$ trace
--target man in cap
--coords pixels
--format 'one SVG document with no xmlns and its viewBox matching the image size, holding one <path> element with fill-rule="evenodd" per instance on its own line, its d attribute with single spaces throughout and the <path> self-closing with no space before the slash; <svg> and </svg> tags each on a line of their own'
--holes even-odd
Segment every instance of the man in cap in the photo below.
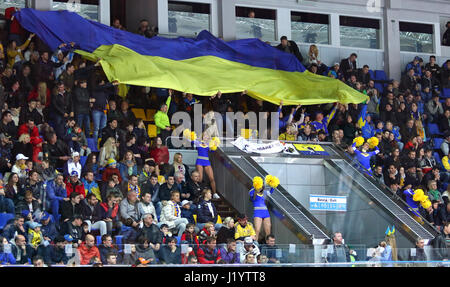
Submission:
<svg viewBox="0 0 450 287">
<path fill-rule="evenodd" d="M 65 236 L 59 235 L 54 240 L 54 244 L 50 246 L 48 254 L 48 256 L 45 261 L 47 264 L 54 265 L 66 265 L 69 259 L 65 251 L 65 246 L 72 243 L 73 239 L 70 235 L 66 235 L 67 239 L 66 240 Z"/>
<path fill-rule="evenodd" d="M 248 222 L 248 217 L 244 214 L 239 214 L 237 219 L 238 223 L 238 225 L 236 225 L 235 238 L 236 241 L 244 241 L 245 238 L 248 237 L 252 238 L 253 240 L 257 240 L 255 231 L 253 226 L 252 223 Z"/>
<path fill-rule="evenodd" d="M 244 244 L 241 244 L 239 250 L 238 248 L 238 252 L 240 256 L 240 262 L 244 262 L 247 255 L 249 254 L 253 254 L 254 256 L 254 261 L 255 265 L 257 263 L 256 258 L 260 253 L 260 251 L 258 247 L 254 242 L 254 240 L 250 237 L 245 237 L 244 240 Z"/>
<path fill-rule="evenodd" d="M 82 170 L 82 166 L 80 162 L 80 156 L 79 152 L 73 152 L 70 159 L 67 161 L 64 167 L 64 172 L 63 172 L 65 176 L 71 176 L 73 171 L 76 171 L 77 173 L 78 178 L 80 178 Z"/>
<path fill-rule="evenodd" d="M 40 221 L 41 225 L 41 230 L 44 240 L 46 240 L 49 242 L 53 241 L 57 236 L 58 234 L 54 221 L 49 213 L 45 211 L 44 210 L 41 214 Z"/>
<path fill-rule="evenodd" d="M 79 174 L 77 170 L 72 170 L 69 177 L 65 183 L 67 193 L 67 197 L 71 197 L 69 196 L 74 192 L 78 193 L 81 197 L 81 199 L 85 199 L 85 190 L 84 185 L 79 179 Z"/>
</svg>

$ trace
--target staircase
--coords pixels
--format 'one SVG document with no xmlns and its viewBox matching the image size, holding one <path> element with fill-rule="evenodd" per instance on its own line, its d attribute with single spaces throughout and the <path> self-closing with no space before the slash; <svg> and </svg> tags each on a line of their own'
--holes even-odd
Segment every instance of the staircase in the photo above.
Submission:
<svg viewBox="0 0 450 287">
<path fill-rule="evenodd" d="M 213 199 L 211 200 L 214 204 L 216 208 L 218 215 L 220 215 L 222 221 L 227 217 L 232 217 L 235 221 L 239 213 L 232 205 L 221 196 L 220 199 Z"/>
</svg>

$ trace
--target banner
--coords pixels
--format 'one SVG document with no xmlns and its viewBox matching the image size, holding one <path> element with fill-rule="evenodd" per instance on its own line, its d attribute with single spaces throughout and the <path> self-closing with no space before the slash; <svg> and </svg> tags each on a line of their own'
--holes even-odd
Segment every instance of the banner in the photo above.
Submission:
<svg viewBox="0 0 450 287">
<path fill-rule="evenodd" d="M 347 211 L 346 206 L 347 208 L 347 197 L 345 196 L 340 196 L 314 195 L 310 195 L 310 210 L 327 211 Z"/>
<path fill-rule="evenodd" d="M 253 143 L 248 141 L 242 137 L 238 137 L 235 141 L 231 142 L 234 146 L 243 151 L 247 153 L 273 154 L 282 152 L 285 148 L 281 142 L 280 141 L 276 141 L 269 143 Z"/>
<path fill-rule="evenodd" d="M 315 144 L 294 144 L 295 148 L 302 154 L 307 155 L 329 155 L 329 153 L 325 151 L 323 147 L 321 145 Z"/>
</svg>

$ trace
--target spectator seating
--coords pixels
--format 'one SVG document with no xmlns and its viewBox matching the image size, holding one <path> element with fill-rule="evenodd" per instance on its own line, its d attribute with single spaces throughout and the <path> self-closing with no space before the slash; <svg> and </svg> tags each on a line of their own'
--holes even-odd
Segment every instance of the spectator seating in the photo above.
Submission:
<svg viewBox="0 0 450 287">
<path fill-rule="evenodd" d="M 371 78 L 375 80 L 375 88 L 381 93 L 383 93 L 385 85 L 384 83 L 380 83 L 376 82 L 377 81 L 386 81 L 388 80 L 386 74 L 383 70 L 378 70 L 374 71 L 374 78 Z"/>
<path fill-rule="evenodd" d="M 96 245 L 99 246 L 102 244 L 101 236 L 96 236 Z"/>
<path fill-rule="evenodd" d="M 0 213 L 0 230 L 3 230 L 6 225 L 7 225 L 8 221 L 14 218 L 15 216 L 14 214 L 10 213 Z"/>
<path fill-rule="evenodd" d="M 439 150 L 442 143 L 443 143 L 444 139 L 440 138 L 434 138 L 434 144 L 433 149 L 438 150 Z"/>
<path fill-rule="evenodd" d="M 138 108 L 133 108 L 131 109 L 134 114 L 136 118 L 145 120 L 147 119 L 146 114 L 144 109 Z"/>
<path fill-rule="evenodd" d="M 148 130 L 147 128 L 148 136 L 151 138 L 153 138 L 157 136 L 157 129 L 156 125 L 151 124 L 149 125 L 148 126 Z"/>
<path fill-rule="evenodd" d="M 437 136 L 435 135 L 440 136 L 444 134 L 440 131 L 440 130 L 438 125 L 434 123 L 429 123 L 428 126 L 428 132 L 430 136 Z"/>
<path fill-rule="evenodd" d="M 438 152 L 434 152 L 433 155 L 440 169 L 441 170 L 445 170 L 445 169 L 442 163 L 441 158 Z"/>
<path fill-rule="evenodd" d="M 154 115 L 156 114 L 156 110 L 154 109 L 147 109 L 146 112 L 146 117 L 147 121 L 154 122 Z"/>
<path fill-rule="evenodd" d="M 87 160 L 87 156 L 80 156 L 80 164 L 84 167 L 85 164 Z"/>
<path fill-rule="evenodd" d="M 441 97 L 445 98 L 449 98 L 450 96 L 450 88 L 444 88 L 442 91 L 442 95 Z"/>
<path fill-rule="evenodd" d="M 91 152 L 99 152 L 98 148 L 98 144 L 95 144 L 94 138 L 87 138 L 88 146 L 91 150 Z"/>
</svg>

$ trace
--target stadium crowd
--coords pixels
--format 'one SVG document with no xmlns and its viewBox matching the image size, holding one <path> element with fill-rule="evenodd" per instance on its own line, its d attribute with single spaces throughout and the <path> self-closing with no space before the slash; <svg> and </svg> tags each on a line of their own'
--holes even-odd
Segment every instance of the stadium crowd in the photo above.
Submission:
<svg viewBox="0 0 450 287">
<path fill-rule="evenodd" d="M 450 217 L 450 206 L 447 188 L 450 177 L 450 99 L 440 97 L 441 91 L 449 87 L 450 60 L 440 67 L 432 56 L 426 64 L 418 57 L 408 64 L 401 81 L 375 80 L 368 66 L 357 68 L 355 53 L 330 67 L 320 61 L 318 48 L 314 44 L 302 61 L 309 71 L 341 80 L 370 97 L 366 103 L 287 107 L 256 100 L 243 93 L 199 97 L 170 90 L 130 86 L 125 94 L 117 82 L 108 83 L 99 63 L 89 62 L 73 52 L 74 43 L 62 43 L 56 51 L 50 51 L 42 41 L 22 29 L 10 10 L 6 10 L 8 46 L 1 46 L 0 106 L 2 110 L 0 122 L 0 212 L 16 216 L 4 227 L 0 243 L 0 264 L 44 264 L 49 265 L 74 263 L 83 265 L 118 264 L 130 265 L 163 264 L 265 263 L 281 262 L 276 253 L 275 237 L 266 230 L 264 238 L 243 213 L 234 218 L 220 218 L 214 202 L 219 196 L 215 190 L 214 175 L 207 156 L 199 154 L 196 169 L 192 170 L 185 164 L 181 153 L 169 154 L 167 143 L 173 129 L 169 120 L 176 111 L 186 111 L 193 116 L 194 104 L 202 104 L 205 120 L 211 111 L 223 114 L 231 111 L 278 112 L 280 121 L 280 139 L 290 141 L 332 141 L 347 151 L 349 156 L 363 164 L 355 155 L 354 139 L 360 135 L 365 139 L 377 136 L 379 153 L 367 159 L 372 175 L 397 195 L 407 200 L 404 190 L 422 188 L 433 202 L 429 209 L 419 208 L 423 217 L 442 230 Z M 150 139 L 144 120 L 135 116 L 129 106 L 158 110 L 154 116 L 157 136 Z M 303 58 L 294 42 L 283 36 L 277 48 Z M 138 33 L 148 37 L 156 35 L 158 30 L 142 20 Z M 208 131 L 202 136 L 206 143 L 215 136 L 214 123 L 205 123 Z M 124 29 L 116 19 L 112 26 Z M 442 137 L 442 143 L 436 151 L 436 141 Z M 181 250 L 180 243 L 188 244 L 187 250 Z M 100 234 L 102 242 L 96 242 L 95 234 Z M 174 164 L 168 164 L 171 156 Z"/>
</svg>

